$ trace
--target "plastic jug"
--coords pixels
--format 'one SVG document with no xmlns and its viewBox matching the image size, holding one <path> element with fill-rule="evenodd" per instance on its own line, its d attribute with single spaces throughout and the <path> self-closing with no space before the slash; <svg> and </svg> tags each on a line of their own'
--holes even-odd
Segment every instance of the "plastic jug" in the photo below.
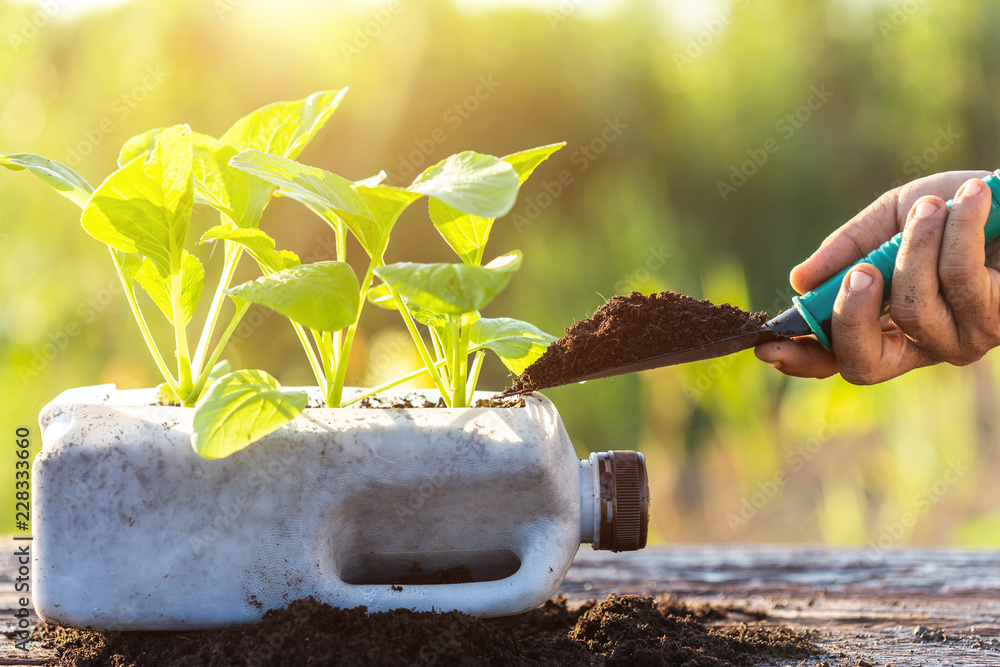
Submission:
<svg viewBox="0 0 1000 667">
<path fill-rule="evenodd" d="M 579 460 L 553 404 L 541 395 L 528 396 L 522 408 L 307 409 L 289 425 L 223 460 L 203 460 L 189 445 L 193 408 L 155 406 L 154 390 L 120 390 L 108 385 L 65 391 L 40 414 L 43 444 L 33 467 L 34 604 L 41 618 L 68 625 L 101 629 L 181 629 L 217 627 L 259 620 L 265 611 L 311 595 L 334 606 L 370 609 L 458 610 L 481 616 L 514 614 L 540 605 L 556 591 L 582 542 L 620 552 L 644 547 L 649 501 L 643 455 L 615 450 Z M 438 396 L 428 390 L 422 397 L 436 403 Z"/>
</svg>

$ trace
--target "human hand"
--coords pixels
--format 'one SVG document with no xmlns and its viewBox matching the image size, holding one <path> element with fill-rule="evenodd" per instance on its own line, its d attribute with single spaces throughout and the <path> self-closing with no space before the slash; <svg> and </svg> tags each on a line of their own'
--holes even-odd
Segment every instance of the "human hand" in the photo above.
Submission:
<svg viewBox="0 0 1000 667">
<path fill-rule="evenodd" d="M 882 316 L 883 278 L 872 264 L 860 264 L 847 273 L 833 308 L 831 352 L 812 337 L 761 344 L 755 349 L 757 357 L 789 376 L 824 378 L 839 372 L 845 380 L 855 384 L 873 384 L 886 381 L 915 368 L 941 362 L 962 366 L 977 360 L 1000 342 L 1000 242 L 984 248 L 984 227 L 991 206 L 991 190 L 980 180 L 990 172 L 964 171 L 938 174 L 921 178 L 885 194 L 827 238 L 808 260 L 791 270 L 790 283 L 799 293 L 810 291 L 902 230 L 903 238 L 895 264 L 888 313 Z M 945 199 L 955 197 L 951 212 L 945 205 Z"/>
</svg>

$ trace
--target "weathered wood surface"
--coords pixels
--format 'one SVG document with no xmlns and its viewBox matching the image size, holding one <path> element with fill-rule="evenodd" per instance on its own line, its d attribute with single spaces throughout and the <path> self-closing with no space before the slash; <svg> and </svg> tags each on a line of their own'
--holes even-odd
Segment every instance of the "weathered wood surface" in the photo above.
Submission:
<svg viewBox="0 0 1000 667">
<path fill-rule="evenodd" d="M 629 554 L 613 554 L 582 549 L 560 590 L 573 602 L 602 597 L 609 593 L 673 594 L 690 601 L 727 606 L 734 610 L 726 623 L 756 622 L 760 612 L 767 614 L 762 622 L 818 631 L 815 639 L 829 654 L 800 665 L 1000 666 L 1000 553 L 921 549 L 877 551 L 779 546 L 667 546 Z M 18 595 L 14 590 L 14 547 L 9 547 L 0 558 L 0 604 L 5 632 L 13 628 Z M 0 665 L 43 665 L 52 659 L 51 653 L 36 646 L 26 653 L 15 648 L 8 637 L 0 650 Z M 923 638 L 914 633 L 921 625 Z"/>
<path fill-rule="evenodd" d="M 708 602 L 767 613 L 766 622 L 783 624 L 796 629 L 818 630 L 817 641 L 830 655 L 799 664 L 925 666 L 1000 666 L 1000 553 L 928 549 L 906 549 L 883 551 L 775 546 L 677 546 L 619 555 L 581 550 L 561 589 L 570 599 L 599 597 L 608 592 L 676 595 L 687 600 Z M 740 621 L 740 614 L 733 614 L 732 621 Z"/>
</svg>

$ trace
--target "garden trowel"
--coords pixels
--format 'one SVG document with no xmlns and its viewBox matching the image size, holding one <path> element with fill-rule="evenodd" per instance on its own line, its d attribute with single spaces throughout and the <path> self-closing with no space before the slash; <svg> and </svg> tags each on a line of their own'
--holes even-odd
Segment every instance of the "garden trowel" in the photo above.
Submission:
<svg viewBox="0 0 1000 667">
<path fill-rule="evenodd" d="M 754 347 L 761 343 L 810 335 L 814 335 L 825 348 L 830 349 L 831 321 L 834 303 L 846 274 L 855 264 L 868 263 L 878 268 L 884 280 L 884 301 L 889 298 L 895 262 L 902 239 L 901 232 L 867 255 L 828 280 L 814 290 L 792 298 L 794 306 L 780 313 L 756 331 L 726 338 L 701 346 L 659 355 L 563 379 L 558 384 L 568 384 L 656 368 L 718 357 Z M 1000 169 L 983 179 L 992 192 L 991 209 L 985 227 L 985 240 L 987 244 L 1000 237 Z M 953 201 L 947 201 L 947 207 L 951 208 Z"/>
</svg>

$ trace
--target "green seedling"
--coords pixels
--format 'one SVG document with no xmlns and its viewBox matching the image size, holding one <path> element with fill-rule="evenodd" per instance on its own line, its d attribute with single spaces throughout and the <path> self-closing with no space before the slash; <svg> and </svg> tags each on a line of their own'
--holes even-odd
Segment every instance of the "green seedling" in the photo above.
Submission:
<svg viewBox="0 0 1000 667">
<path fill-rule="evenodd" d="M 354 183 L 336 174 L 273 155 L 252 151 L 235 156 L 230 164 L 277 186 L 279 194 L 301 202 L 330 225 L 337 237 L 337 262 L 346 262 L 346 236 L 352 234 L 368 256 L 368 266 L 357 293 L 357 308 L 353 319 L 337 305 L 345 329 L 315 327 L 303 320 L 322 299 L 315 290 L 302 290 L 301 303 L 283 302 L 284 310 L 268 302 L 277 290 L 286 290 L 290 277 L 279 275 L 259 279 L 251 290 L 248 284 L 229 290 L 230 295 L 266 305 L 291 318 L 328 407 L 341 407 L 347 362 L 365 301 L 400 310 L 425 367 L 351 399 L 350 403 L 425 373 L 429 374 L 449 406 L 463 407 L 474 389 L 485 350 L 492 349 L 517 373 L 541 354 L 553 338 L 526 323 L 506 318 L 477 325 L 480 310 L 503 288 L 520 263 L 519 252 L 479 267 L 493 222 L 512 208 L 520 185 L 531 171 L 562 144 L 530 150 L 503 159 L 471 152 L 458 153 L 429 168 L 404 189 L 383 184 L 385 173 Z M 428 197 L 432 221 L 465 263 L 456 265 L 385 264 L 384 256 L 394 224 L 408 206 L 423 196 Z M 417 329 L 417 322 L 429 328 L 432 349 Z M 470 377 L 467 355 L 477 352 Z M 304 328 L 311 329 L 312 341 L 305 335 Z M 372 286 L 376 275 L 383 283 Z"/>
<path fill-rule="evenodd" d="M 517 250 L 482 265 L 482 258 L 494 221 L 511 210 L 520 187 L 533 170 L 562 144 L 541 147 L 501 158 L 470 152 L 458 153 L 427 169 L 406 188 L 384 185 L 385 173 L 355 182 L 294 160 L 338 106 L 347 89 L 317 93 L 301 101 L 270 104 L 242 118 L 218 139 L 192 131 L 186 124 L 152 130 L 128 140 L 119 154 L 119 167 L 96 189 L 68 166 L 33 154 L 0 155 L 0 166 L 32 172 L 82 209 L 83 229 L 107 247 L 144 341 L 165 382 L 157 388 L 161 404 L 194 407 L 192 446 L 205 458 L 227 457 L 294 419 L 307 405 L 307 392 L 283 389 L 273 377 L 260 370 L 231 370 L 220 354 L 252 302 L 287 316 L 298 336 L 328 408 L 344 406 L 343 391 L 348 360 L 364 306 L 368 301 L 399 311 L 423 361 L 423 368 L 355 397 L 350 402 L 428 373 L 450 407 L 464 407 L 475 389 L 485 351 L 493 350 L 510 370 L 520 375 L 555 338 L 527 323 L 508 318 L 482 319 L 479 312 L 503 289 L 522 261 Z M 274 240 L 259 228 L 263 210 L 274 193 L 302 202 L 330 225 L 336 234 L 336 260 L 302 265 L 294 253 L 277 249 Z M 385 264 L 384 257 L 394 225 L 407 206 L 427 196 L 431 221 L 463 262 L 455 264 Z M 220 223 L 203 234 L 197 245 L 222 243 L 222 270 L 193 351 L 187 334 L 204 291 L 205 271 L 200 259 L 186 248 L 194 206 L 208 206 L 220 212 Z M 171 324 L 175 362 L 173 369 L 149 329 L 136 284 Z M 347 233 L 354 236 L 369 258 L 361 282 L 347 262 Z M 256 261 L 262 277 L 231 288 L 233 276 L 244 252 Z M 227 295 L 234 304 L 227 328 L 215 336 Z M 417 325 L 427 328 L 430 348 Z"/>
<path fill-rule="evenodd" d="M 467 406 L 476 387 L 486 350 L 493 350 L 510 371 L 518 375 L 545 351 L 554 338 L 529 323 L 509 318 L 480 318 L 480 311 L 502 290 L 521 263 L 521 252 L 513 251 L 481 266 L 484 251 L 496 218 L 506 212 L 482 213 L 440 198 L 431 197 L 428 206 L 430 218 L 437 230 L 463 262 L 459 264 L 423 264 L 399 263 L 377 268 L 375 273 L 383 281 L 371 298 L 376 304 L 399 310 L 428 373 L 450 408 Z M 564 145 L 560 143 L 531 149 L 500 158 L 497 164 L 508 166 L 515 176 L 518 189 L 539 164 Z M 418 323 L 425 326 L 432 342 L 429 349 L 417 327 Z M 469 354 L 475 354 L 470 366 Z"/>
<path fill-rule="evenodd" d="M 304 393 L 283 391 L 274 379 L 261 371 L 240 371 L 223 375 L 229 367 L 218 359 L 250 302 L 237 299 L 226 330 L 216 338 L 216 330 L 230 283 L 245 250 L 266 275 L 293 269 L 300 264 L 293 252 L 275 250 L 275 241 L 258 228 L 262 214 L 276 187 L 228 164 L 235 154 L 248 150 L 268 151 L 284 158 L 296 158 L 334 112 L 347 89 L 316 93 L 303 100 L 270 104 L 241 118 L 219 139 L 192 131 L 186 124 L 152 130 L 128 140 L 120 152 L 118 169 L 95 188 L 67 165 L 33 154 L 0 155 L 0 166 L 32 172 L 82 209 L 81 223 L 85 230 L 108 247 L 112 261 L 145 343 L 164 380 L 158 391 L 162 403 L 196 407 L 195 450 L 212 457 L 234 452 L 282 425 L 281 418 L 293 418 L 305 406 Z M 187 332 L 204 290 L 205 272 L 200 260 L 186 248 L 194 205 L 206 205 L 218 210 L 222 222 L 203 236 L 199 243 L 222 243 L 222 270 L 196 344 L 192 350 Z M 173 368 L 147 325 L 147 315 L 137 298 L 137 284 L 170 323 L 173 333 Z M 248 400 L 246 386 L 256 382 L 268 390 L 253 392 L 254 400 Z"/>
</svg>

